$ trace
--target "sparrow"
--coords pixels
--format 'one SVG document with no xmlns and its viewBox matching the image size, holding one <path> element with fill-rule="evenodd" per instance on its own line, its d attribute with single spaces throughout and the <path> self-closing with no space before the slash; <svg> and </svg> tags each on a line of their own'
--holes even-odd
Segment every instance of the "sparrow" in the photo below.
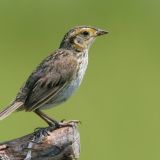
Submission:
<svg viewBox="0 0 160 160">
<path fill-rule="evenodd" d="M 29 112 L 33 111 L 35 113 L 46 122 L 50 126 L 54 125 L 58 127 L 60 123 L 59 122 L 43 113 L 42 110 L 57 106 L 62 103 L 69 99 L 69 98 L 80 85 L 84 76 L 88 63 L 88 52 L 92 44 L 97 37 L 109 33 L 106 31 L 95 27 L 85 26 L 76 26 L 68 31 L 65 35 L 60 45 L 59 49 L 56 50 L 41 62 L 39 66 L 32 72 L 25 83 L 21 88 L 16 97 L 14 101 L 0 113 L 0 120 L 2 120 L 10 115 L 13 111 L 21 111 L 23 110 Z"/>
</svg>

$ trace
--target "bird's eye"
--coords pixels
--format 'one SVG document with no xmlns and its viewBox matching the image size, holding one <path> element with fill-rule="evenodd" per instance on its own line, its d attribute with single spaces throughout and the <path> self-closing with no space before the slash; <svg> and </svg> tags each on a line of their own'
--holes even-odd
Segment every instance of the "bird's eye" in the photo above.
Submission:
<svg viewBox="0 0 160 160">
<path fill-rule="evenodd" d="M 89 32 L 85 31 L 81 33 L 85 36 L 88 36 L 89 34 Z"/>
</svg>

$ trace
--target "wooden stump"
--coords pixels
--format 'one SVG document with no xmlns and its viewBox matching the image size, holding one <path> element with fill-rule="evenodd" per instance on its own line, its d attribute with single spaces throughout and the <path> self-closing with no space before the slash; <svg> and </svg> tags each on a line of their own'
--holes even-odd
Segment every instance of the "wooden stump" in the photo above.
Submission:
<svg viewBox="0 0 160 160">
<path fill-rule="evenodd" d="M 0 144 L 0 160 L 51 160 L 69 160 L 78 159 L 80 154 L 80 136 L 77 128 L 77 124 L 72 122 L 71 126 L 68 126 L 57 129 L 50 132 L 49 131 L 49 135 L 43 137 L 42 142 L 40 143 L 36 143 L 32 141 L 35 137 L 34 133 L 25 136 L 17 139 L 6 142 Z"/>
</svg>

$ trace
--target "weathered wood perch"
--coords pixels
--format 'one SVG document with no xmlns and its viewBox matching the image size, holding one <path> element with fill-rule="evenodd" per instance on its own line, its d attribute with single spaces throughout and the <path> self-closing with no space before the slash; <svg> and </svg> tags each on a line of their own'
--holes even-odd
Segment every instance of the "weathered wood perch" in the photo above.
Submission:
<svg viewBox="0 0 160 160">
<path fill-rule="evenodd" d="M 73 125 L 60 128 L 53 131 L 49 132 L 49 135 L 43 138 L 41 143 L 37 143 L 33 142 L 32 141 L 34 137 L 34 133 L 25 136 L 17 139 L 6 142 L 0 144 L 0 160 L 70 160 L 77 159 L 79 158 L 80 150 L 80 136 L 77 128 L 77 124 L 75 123 L 70 123 Z"/>
</svg>

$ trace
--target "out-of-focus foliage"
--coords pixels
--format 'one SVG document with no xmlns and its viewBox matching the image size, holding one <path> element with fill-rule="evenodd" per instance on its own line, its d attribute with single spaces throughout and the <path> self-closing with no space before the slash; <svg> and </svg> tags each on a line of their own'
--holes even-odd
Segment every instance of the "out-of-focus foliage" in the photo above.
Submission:
<svg viewBox="0 0 160 160">
<path fill-rule="evenodd" d="M 65 32 L 70 28 L 77 25 L 90 25 L 109 30 L 111 34 L 98 38 L 90 51 L 89 60 L 89 67 L 82 85 L 76 94 L 66 103 L 57 108 L 45 111 L 50 115 L 58 119 L 78 119 L 82 121 L 80 127 L 82 148 L 80 160 L 160 160 L 160 60 L 160 1 L 156 0 L 149 1 L 147 0 L 100 0 L 96 1 L 90 0 L 66 0 L 62 1 L 56 0 L 1 0 L 0 3 L 0 100 L 0 109 L 9 104 L 16 94 L 20 87 L 33 69 L 38 65 L 40 61 L 55 49 L 57 49 L 62 38 Z M 0 122 L 0 141 L 8 140 L 30 133 L 37 127 L 41 127 L 47 125 L 32 113 L 19 112 Z"/>
</svg>

